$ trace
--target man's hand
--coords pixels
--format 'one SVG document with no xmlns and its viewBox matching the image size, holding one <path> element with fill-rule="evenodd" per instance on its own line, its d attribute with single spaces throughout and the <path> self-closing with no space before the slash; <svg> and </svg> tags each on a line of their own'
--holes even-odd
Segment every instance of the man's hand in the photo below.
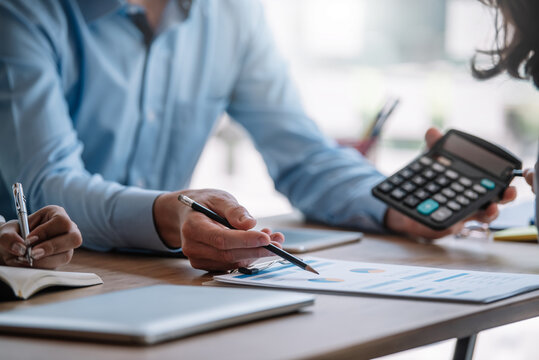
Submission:
<svg viewBox="0 0 539 360">
<path fill-rule="evenodd" d="M 229 270 L 248 265 L 258 258 L 274 255 L 262 247 L 272 243 L 280 248 L 285 236 L 279 233 L 272 234 L 268 228 L 258 231 L 250 230 L 256 225 L 256 221 L 244 207 L 240 206 L 233 196 L 223 191 L 208 189 L 203 190 L 187 190 L 163 194 L 155 200 L 153 210 L 155 223 L 159 234 L 167 246 L 174 248 L 181 247 L 183 252 L 189 259 L 193 268 L 215 271 Z M 178 199 L 178 194 L 183 194 L 214 211 L 227 219 L 236 230 L 229 229 L 200 213 L 181 203 Z"/>
<path fill-rule="evenodd" d="M 537 189 L 535 189 L 534 181 L 535 171 L 533 168 L 528 168 L 530 169 L 525 169 L 523 174 L 526 181 L 532 188 L 532 191 L 537 194 Z"/>
<path fill-rule="evenodd" d="M 79 247 L 82 243 L 82 238 L 79 230 L 75 223 L 71 221 L 68 215 L 62 207 L 54 206 L 46 206 L 28 217 L 30 231 L 27 240 L 32 249 L 33 267 L 53 269 L 61 265 L 67 264 L 71 260 L 75 248 Z M 4 264 L 14 266 L 30 266 L 24 257 L 27 248 L 20 234 L 18 222 L 15 219 L 4 224 L 0 224 L 0 255 Z"/>
<path fill-rule="evenodd" d="M 435 239 L 460 232 L 466 221 L 473 220 L 488 223 L 492 221 L 498 216 L 499 212 L 497 204 L 492 203 L 485 209 L 479 211 L 471 217 L 458 223 L 447 229 L 442 231 L 433 230 L 423 225 L 393 209 L 389 208 L 385 216 L 385 225 L 390 229 L 399 233 L 407 234 L 412 236 L 430 239 Z M 443 136 L 436 128 L 430 128 L 427 132 L 425 137 L 428 148 L 430 148 Z M 511 186 L 506 189 L 500 202 L 502 204 L 512 201 L 516 198 L 516 188 Z"/>
</svg>

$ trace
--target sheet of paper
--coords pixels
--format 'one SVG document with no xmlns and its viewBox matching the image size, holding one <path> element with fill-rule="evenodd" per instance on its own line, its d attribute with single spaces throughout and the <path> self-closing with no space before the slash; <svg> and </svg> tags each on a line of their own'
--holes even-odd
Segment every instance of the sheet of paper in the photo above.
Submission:
<svg viewBox="0 0 539 360">
<path fill-rule="evenodd" d="M 330 292 L 364 294 L 429 299 L 484 303 L 495 301 L 528 291 L 539 289 L 539 275 L 486 272 L 371 263 L 356 262 L 307 257 L 303 260 L 320 272 L 320 276 L 304 271 L 293 265 L 278 263 L 254 275 L 248 275 L 233 273 L 214 277 L 215 280 L 230 283 L 248 285 Z"/>
</svg>

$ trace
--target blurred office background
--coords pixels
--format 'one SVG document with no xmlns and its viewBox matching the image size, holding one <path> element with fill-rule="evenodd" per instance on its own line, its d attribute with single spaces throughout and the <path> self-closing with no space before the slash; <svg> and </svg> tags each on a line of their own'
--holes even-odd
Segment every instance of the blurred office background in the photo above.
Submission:
<svg viewBox="0 0 539 360">
<path fill-rule="evenodd" d="M 423 134 L 430 125 L 444 129 L 456 128 L 476 134 L 506 147 L 523 159 L 525 167 L 531 167 L 536 160 L 539 132 L 539 94 L 530 83 L 502 77 L 482 82 L 473 79 L 470 73 L 470 60 L 477 48 L 491 49 L 494 41 L 494 13 L 475 0 L 263 0 L 267 18 L 279 49 L 290 65 L 290 70 L 300 90 L 306 111 L 327 135 L 337 139 L 360 137 L 388 96 L 398 96 L 402 102 L 385 127 L 380 141 L 370 158 L 383 173 L 389 174 L 403 166 L 423 148 Z M 257 217 L 292 211 L 286 199 L 275 191 L 261 158 L 242 129 L 225 117 L 204 152 L 192 182 L 194 188 L 211 187 L 228 190 Z M 535 337 L 539 330 L 539 318 L 484 332 L 480 336 L 475 359 L 535 359 L 539 350 Z M 453 342 L 439 344 L 391 356 L 386 359 L 450 359 Z M 520 178 L 513 181 L 520 191 L 520 201 L 531 198 L 532 194 Z"/>
</svg>

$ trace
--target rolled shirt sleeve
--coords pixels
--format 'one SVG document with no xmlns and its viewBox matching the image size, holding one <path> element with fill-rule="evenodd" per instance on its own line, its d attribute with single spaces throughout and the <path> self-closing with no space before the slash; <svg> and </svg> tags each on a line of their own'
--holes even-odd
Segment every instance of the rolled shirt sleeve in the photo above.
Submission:
<svg viewBox="0 0 539 360">
<path fill-rule="evenodd" d="M 85 246 L 93 249 L 106 250 L 118 247 L 132 247 L 167 251 L 166 247 L 159 238 L 153 222 L 152 207 L 153 202 L 160 192 L 127 187 L 104 179 L 99 174 L 92 174 L 87 171 L 81 158 L 82 144 L 78 139 L 62 89 L 59 72 L 64 70 L 57 54 L 60 50 L 54 48 L 54 42 L 30 19 L 26 18 L 8 4 L 0 6 L 0 20 L 3 44 L 0 48 L 0 121 L 2 130 L 0 134 L 0 164 L 2 180 L 5 184 L 20 182 L 25 186 L 29 210 L 34 211 L 46 205 L 53 204 L 63 206 L 82 231 Z"/>
</svg>

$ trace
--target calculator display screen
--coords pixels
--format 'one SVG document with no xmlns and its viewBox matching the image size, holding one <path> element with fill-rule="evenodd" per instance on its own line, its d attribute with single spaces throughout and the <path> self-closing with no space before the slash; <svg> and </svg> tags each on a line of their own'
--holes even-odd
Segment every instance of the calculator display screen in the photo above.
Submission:
<svg viewBox="0 0 539 360">
<path fill-rule="evenodd" d="M 512 168 L 514 167 L 512 163 L 474 143 L 457 135 L 452 134 L 445 141 L 443 148 L 447 151 L 495 175 L 496 175 L 502 178 L 508 168 Z"/>
</svg>

